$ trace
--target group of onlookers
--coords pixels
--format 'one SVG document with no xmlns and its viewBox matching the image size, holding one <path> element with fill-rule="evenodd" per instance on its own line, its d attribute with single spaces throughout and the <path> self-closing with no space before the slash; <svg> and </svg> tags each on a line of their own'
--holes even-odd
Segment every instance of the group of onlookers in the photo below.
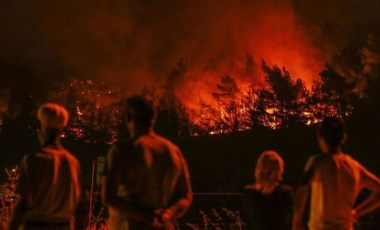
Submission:
<svg viewBox="0 0 380 230">
<path fill-rule="evenodd" d="M 352 230 L 357 219 L 379 207 L 380 207 L 380 180 L 362 165 L 347 154 L 343 152 L 341 148 L 347 138 L 344 121 L 338 118 L 327 118 L 318 126 L 317 139 L 322 154 L 311 156 L 306 164 L 302 178 L 299 182 L 294 194 L 291 187 L 279 184 L 284 170 L 284 162 L 278 153 L 271 151 L 263 152 L 257 162 L 255 173 L 255 183 L 245 187 L 245 202 L 249 229 L 260 230 L 284 230 L 288 229 L 301 230 L 306 228 L 303 220 L 308 196 L 308 191 L 311 190 L 310 208 L 308 226 L 310 230 Z M 357 204 L 357 198 L 364 188 L 373 192 L 363 201 Z"/>
<path fill-rule="evenodd" d="M 341 148 L 347 137 L 343 121 L 337 118 L 327 118 L 320 125 L 317 137 L 322 154 L 311 157 L 306 165 L 302 179 L 294 193 L 291 187 L 280 184 L 284 169 L 284 163 L 279 154 L 273 151 L 266 151 L 258 159 L 255 171 L 255 183 L 246 186 L 244 199 L 249 229 L 260 230 L 268 230 L 305 229 L 303 219 L 309 187 L 311 187 L 311 201 L 309 230 L 351 230 L 355 220 L 380 206 L 380 183 L 379 179 L 351 157 L 342 152 Z M 108 224 L 110 230 L 128 230 L 171 229 L 172 223 L 186 212 L 192 202 L 192 192 L 187 164 L 179 148 L 168 140 L 156 134 L 153 130 L 155 110 L 152 102 L 141 96 L 133 96 L 126 100 L 124 120 L 129 132 L 129 137 L 113 145 L 107 154 L 105 167 L 102 177 L 102 202 L 108 206 L 109 217 Z M 8 225 L 9 230 L 23 229 L 28 230 L 41 229 L 68 230 L 72 228 L 79 229 L 86 229 L 86 209 L 84 193 L 81 184 L 81 171 L 79 161 L 61 145 L 60 138 L 62 131 L 68 123 L 69 116 L 67 110 L 58 104 L 46 103 L 38 109 L 37 116 L 40 123 L 38 134 L 41 146 L 40 151 L 25 156 L 20 163 L 20 176 L 16 189 L 19 198 Z M 363 189 L 368 189 L 374 192 L 361 203 L 355 206 L 356 199 Z M 72 225 L 73 216 L 75 220 Z"/>
</svg>

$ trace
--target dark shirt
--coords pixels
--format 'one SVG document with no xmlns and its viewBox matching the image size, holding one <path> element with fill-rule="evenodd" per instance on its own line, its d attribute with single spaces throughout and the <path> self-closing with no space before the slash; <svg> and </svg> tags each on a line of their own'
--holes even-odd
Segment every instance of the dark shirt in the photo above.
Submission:
<svg viewBox="0 0 380 230">
<path fill-rule="evenodd" d="M 292 188 L 288 186 L 282 185 L 277 186 L 271 194 L 265 194 L 255 189 L 253 185 L 249 185 L 245 188 L 244 195 L 244 203 L 247 223 L 248 229 L 253 230 L 290 230 L 292 221 L 293 203 L 294 205 Z"/>
<path fill-rule="evenodd" d="M 81 195 L 80 176 L 80 166 L 78 160 L 69 152 L 60 145 L 52 145 L 44 148 L 39 152 L 32 154 L 26 155 L 21 162 L 20 167 L 20 177 L 15 192 L 25 198 L 27 202 L 26 220 L 30 221 L 47 222 L 61 222 L 70 221 L 76 210 Z"/>
</svg>

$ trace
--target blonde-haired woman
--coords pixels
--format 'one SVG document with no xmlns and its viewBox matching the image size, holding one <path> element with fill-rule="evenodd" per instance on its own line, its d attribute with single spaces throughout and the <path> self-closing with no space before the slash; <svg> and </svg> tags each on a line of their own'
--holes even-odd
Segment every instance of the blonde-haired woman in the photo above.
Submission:
<svg viewBox="0 0 380 230">
<path fill-rule="evenodd" d="M 293 206 L 293 193 L 291 187 L 280 184 L 283 175 L 284 167 L 284 161 L 278 153 L 274 151 L 265 151 L 260 156 L 257 162 L 254 175 L 256 182 L 245 187 L 244 198 L 244 204 L 246 209 L 248 229 L 261 230 L 286 230 L 291 229 Z"/>
</svg>

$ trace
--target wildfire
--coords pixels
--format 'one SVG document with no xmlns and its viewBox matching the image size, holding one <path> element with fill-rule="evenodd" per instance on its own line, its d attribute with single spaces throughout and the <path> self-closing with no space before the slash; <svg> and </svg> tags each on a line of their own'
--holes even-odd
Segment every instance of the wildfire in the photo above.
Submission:
<svg viewBox="0 0 380 230">
<path fill-rule="evenodd" d="M 314 86 L 320 78 L 319 74 L 327 64 L 341 70 L 339 74 L 346 78 L 351 76 L 351 82 L 361 81 L 360 92 L 366 87 L 366 75 L 378 68 L 379 57 L 377 32 L 372 35 L 364 42 L 345 40 L 335 46 L 336 35 L 342 36 L 347 33 L 358 39 L 373 30 L 372 23 L 368 30 L 363 28 L 334 31 L 335 26 L 322 22 L 304 23 L 303 12 L 298 12 L 300 6 L 290 1 L 192 1 L 190 5 L 185 1 L 171 1 L 160 3 L 160 7 L 143 3 L 125 3 L 111 7 L 105 6 L 83 11 L 77 10 L 72 12 L 76 23 L 69 23 L 66 14 L 40 10 L 48 15 L 30 18 L 40 29 L 31 37 L 24 38 L 36 47 L 44 47 L 46 52 L 26 52 L 27 56 L 18 60 L 19 54 L 25 54 L 22 46 L 9 44 L 8 50 L 16 53 L 4 52 L 4 60 L 23 63 L 29 60 L 41 60 L 24 64 L 33 72 L 16 72 L 15 76 L 41 75 L 43 82 L 55 83 L 61 80 L 50 78 L 46 60 L 53 61 L 51 69 L 61 69 L 81 79 L 92 78 L 88 80 L 66 80 L 58 90 L 52 91 L 46 100 L 59 102 L 69 109 L 72 119 L 67 133 L 90 142 L 105 138 L 107 142 L 115 142 L 121 108 L 118 101 L 132 92 L 137 93 L 146 84 L 155 84 L 156 92 L 144 92 L 154 96 L 160 107 L 160 111 L 170 111 L 166 118 L 175 120 L 169 124 L 182 124 L 193 135 L 213 135 L 252 130 L 258 127 L 281 128 L 298 124 L 311 125 L 330 115 L 349 116 L 352 110 L 351 103 L 338 95 L 351 90 L 343 89 L 335 95 L 321 91 L 329 91 Z M 0 91 L 0 115 L 7 112 L 9 102 L 16 101 L 9 96 L 12 92 L 3 87 Z M 329 42 L 329 36 L 316 42 L 309 33 L 311 28 L 319 33 L 331 30 L 334 40 Z M 35 79 L 15 86 L 40 89 Z M 27 101 L 39 103 L 46 98 L 43 92 L 37 99 L 31 96 Z M 181 57 L 183 57 L 167 76 L 168 67 Z M 13 106 L 10 113 L 13 117 L 14 111 L 21 111 L 21 106 Z M 108 87 L 105 83 L 94 79 L 106 79 L 114 86 Z M 3 126 L 6 120 L 0 117 L 0 133 Z M 342 53 L 337 47 L 350 48 Z M 11 32 L 8 41 L 14 40 Z M 15 92 L 26 91 L 15 88 Z M 261 60 L 266 62 L 264 69 Z M 65 74 L 56 76 L 66 78 Z"/>
<path fill-rule="evenodd" d="M 253 130 L 258 127 L 267 127 L 273 129 L 291 126 L 295 124 L 311 125 L 321 121 L 324 117 L 333 115 L 348 116 L 353 108 L 349 104 L 343 109 L 339 107 L 341 103 L 338 97 L 329 98 L 319 91 L 322 87 L 313 87 L 313 91 L 309 90 L 298 81 L 294 81 L 286 71 L 275 66 L 270 67 L 263 65 L 265 81 L 260 84 L 254 84 L 250 79 L 243 76 L 222 75 L 217 82 L 210 81 L 207 87 L 202 88 L 193 87 L 192 91 L 202 89 L 201 93 L 207 97 L 190 100 L 182 96 L 192 90 L 178 92 L 178 88 L 152 91 L 145 87 L 143 93 L 153 96 L 158 104 L 160 111 L 171 111 L 169 116 L 164 116 L 164 119 L 172 119 L 176 122 L 178 133 L 186 133 L 193 136 L 206 135 L 216 135 Z M 91 143 L 100 141 L 108 143 L 113 143 L 117 140 L 117 136 L 120 126 L 123 95 L 107 87 L 105 83 L 98 83 L 92 80 L 81 81 L 74 80 L 66 82 L 58 89 L 50 93 L 48 100 L 60 103 L 68 109 L 71 115 L 71 122 L 66 132 L 62 134 L 63 138 L 73 137 Z M 3 121 L 0 117 L 0 132 Z M 174 121 L 169 121 L 170 125 Z"/>
<path fill-rule="evenodd" d="M 262 69 L 265 81 L 257 86 L 250 79 L 243 76 L 233 77 L 229 75 L 222 75 L 217 82 L 209 86 L 210 90 L 207 95 L 206 100 L 201 99 L 188 101 L 181 97 L 184 93 L 178 93 L 177 88 L 169 88 L 159 91 L 159 95 L 154 94 L 158 93 L 145 88 L 143 93 L 154 95 L 161 110 L 170 109 L 175 111 L 174 115 L 180 124 L 189 123 L 190 135 L 197 136 L 206 134 L 215 135 L 253 130 L 257 127 L 267 127 L 273 129 L 284 127 L 289 127 L 295 124 L 312 125 L 322 120 L 325 116 L 340 115 L 338 107 L 321 99 L 316 100 L 315 97 L 321 97 L 321 92 L 314 92 L 307 89 L 300 80 L 294 81 L 285 68 L 281 69 L 276 66 L 271 67 L 263 63 Z M 90 142 L 103 135 L 108 143 L 113 143 L 117 137 L 117 130 L 120 123 L 120 113 L 122 104 L 117 103 L 123 98 L 102 84 L 97 84 L 93 81 L 88 81 L 73 81 L 68 85 L 53 93 L 52 97 L 67 107 L 73 114 L 71 125 L 68 132 L 78 138 Z M 346 110 L 343 115 L 349 115 L 350 110 Z M 178 103 L 174 104 L 174 98 L 178 98 Z M 186 74 L 177 71 L 176 74 Z"/>
<path fill-rule="evenodd" d="M 67 131 L 67 133 L 78 139 L 81 139 L 87 142 L 96 142 L 100 140 L 103 140 L 108 143 L 112 143 L 116 141 L 117 129 L 118 123 L 119 125 L 118 109 L 115 105 L 120 99 L 119 97 L 106 87 L 104 81 L 99 84 L 91 80 L 82 81 L 76 80 L 72 80 L 67 85 L 63 85 L 58 91 L 51 92 L 49 99 L 51 101 L 56 101 L 65 106 L 69 111 L 71 115 L 71 123 Z M 63 134 L 63 138 L 68 135 Z"/>
</svg>

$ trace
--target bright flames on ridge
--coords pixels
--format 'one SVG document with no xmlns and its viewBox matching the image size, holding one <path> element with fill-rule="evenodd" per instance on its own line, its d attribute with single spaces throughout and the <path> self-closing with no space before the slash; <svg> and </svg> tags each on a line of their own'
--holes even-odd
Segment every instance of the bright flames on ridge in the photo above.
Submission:
<svg viewBox="0 0 380 230">
<path fill-rule="evenodd" d="M 155 97 L 160 111 L 169 109 L 175 113 L 174 117 L 180 124 L 188 122 L 191 136 L 207 135 L 213 135 L 252 130 L 258 127 L 267 127 L 273 129 L 291 126 L 295 124 L 311 125 L 320 121 L 326 116 L 335 115 L 340 115 L 337 105 L 315 101 L 319 93 L 318 89 L 309 90 L 299 81 L 292 80 L 286 70 L 275 67 L 264 66 L 262 74 L 266 76 L 264 81 L 256 85 L 246 80 L 233 78 L 229 75 L 224 75 L 214 84 L 213 91 L 203 93 L 209 96 L 208 101 L 198 98 L 198 104 L 187 104 L 174 94 L 169 91 L 161 90 Z M 72 116 L 70 126 L 67 131 L 75 137 L 90 142 L 102 140 L 108 143 L 114 143 L 117 139 L 117 133 L 120 125 L 121 113 L 124 104 L 120 101 L 125 97 L 106 87 L 104 83 L 98 84 L 92 80 L 84 81 L 74 80 L 59 90 L 52 93 L 50 99 L 58 102 L 67 107 Z M 174 99 L 170 102 L 177 100 L 177 104 L 168 104 L 163 102 L 169 98 Z M 284 90 L 285 94 L 281 91 L 276 91 L 276 84 Z M 146 88 L 144 94 L 153 93 Z M 197 88 L 189 88 L 188 91 L 197 90 Z M 348 111 L 343 115 L 348 115 Z"/>
</svg>

